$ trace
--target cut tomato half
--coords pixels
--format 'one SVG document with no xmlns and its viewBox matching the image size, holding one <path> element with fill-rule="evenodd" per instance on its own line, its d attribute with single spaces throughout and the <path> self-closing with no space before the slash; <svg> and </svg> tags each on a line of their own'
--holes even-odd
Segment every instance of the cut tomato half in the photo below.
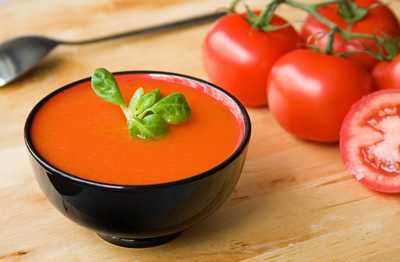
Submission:
<svg viewBox="0 0 400 262">
<path fill-rule="evenodd" d="M 376 92 L 364 97 L 355 104 L 345 118 L 341 129 L 340 140 L 340 150 L 343 161 L 348 171 L 360 182 L 369 188 L 376 191 L 388 193 L 400 193 L 400 89 L 391 89 Z"/>
</svg>

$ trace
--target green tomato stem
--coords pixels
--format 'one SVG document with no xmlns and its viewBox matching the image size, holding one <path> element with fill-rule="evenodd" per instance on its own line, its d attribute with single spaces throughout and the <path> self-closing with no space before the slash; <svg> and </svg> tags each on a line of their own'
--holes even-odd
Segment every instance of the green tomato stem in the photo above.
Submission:
<svg viewBox="0 0 400 262">
<path fill-rule="evenodd" d="M 252 27 L 258 30 L 266 32 L 273 32 L 290 26 L 290 24 L 281 25 L 279 26 L 271 25 L 271 21 L 277 8 L 280 7 L 278 6 L 286 1 L 284 0 L 272 0 L 263 10 L 262 12 L 258 17 L 249 6 L 245 4 L 246 11 L 248 16 L 246 20 Z"/>
<path fill-rule="evenodd" d="M 328 38 L 328 42 L 326 47 L 324 51 L 325 53 L 330 55 L 333 54 L 334 39 L 336 30 L 333 30 L 329 32 L 327 36 Z"/>
<path fill-rule="evenodd" d="M 318 8 L 321 4 L 306 5 L 295 0 L 285 0 L 286 4 L 295 8 L 300 9 L 306 12 L 312 16 L 327 27 L 331 31 L 328 35 L 329 39 L 328 40 L 328 45 L 324 53 L 331 54 L 333 48 L 334 40 L 334 34 L 339 33 L 344 39 L 349 41 L 355 39 L 367 39 L 372 40 L 378 43 L 385 40 L 375 35 L 366 34 L 360 33 L 356 33 L 342 29 L 334 23 L 320 14 L 319 15 Z M 377 58 L 378 56 L 374 57 Z"/>
<path fill-rule="evenodd" d="M 298 2 L 294 0 L 285 0 L 285 3 L 288 5 L 293 7 L 304 11 L 308 13 L 318 20 L 318 21 L 322 23 L 330 29 L 332 29 L 337 26 L 336 25 L 328 19 L 318 13 L 318 7 L 321 7 L 318 5 L 308 5 Z"/>
<path fill-rule="evenodd" d="M 339 13 L 344 19 L 349 20 L 353 19 L 355 17 L 355 13 L 354 13 L 352 8 L 351 7 L 352 0 L 338 0 L 337 3 L 338 3 L 340 12 Z"/>
<path fill-rule="evenodd" d="M 274 1 L 273 1 L 269 4 L 266 7 L 258 18 L 255 24 L 254 25 L 255 28 L 265 30 L 263 31 L 268 31 L 268 24 L 269 26 L 276 9 L 278 8 L 282 1 L 276 0 Z"/>
<path fill-rule="evenodd" d="M 296 0 L 274 0 L 268 4 L 259 17 L 256 17 L 254 13 L 246 6 L 249 14 L 253 16 L 248 18 L 248 22 L 255 28 L 267 32 L 275 31 L 282 28 L 270 25 L 271 20 L 275 12 L 279 5 L 284 3 L 290 6 L 304 11 L 315 18 L 329 29 L 327 46 L 324 51 L 325 54 L 333 54 L 333 49 L 335 37 L 335 34 L 339 34 L 344 39 L 348 41 L 355 39 L 367 39 L 375 42 L 379 47 L 379 44 L 385 42 L 385 38 L 374 35 L 361 33 L 357 33 L 342 29 L 334 23 L 320 14 L 317 9 L 330 4 L 339 4 L 339 7 L 342 8 L 342 13 L 346 15 L 345 20 L 354 20 L 356 16 L 353 9 L 353 0 L 328 0 L 320 3 L 310 4 L 306 4 L 299 2 Z M 235 12 L 236 6 L 244 0 L 232 0 L 230 7 L 230 12 Z M 370 55 L 379 60 L 384 60 L 386 56 L 382 53 L 377 54 L 372 52 L 366 52 Z M 362 19 L 362 15 L 357 19 Z"/>
<path fill-rule="evenodd" d="M 243 0 L 232 0 L 230 4 L 229 9 L 228 9 L 230 13 L 235 13 L 236 11 L 237 5 Z"/>
<path fill-rule="evenodd" d="M 343 30 L 339 28 L 339 32 L 342 36 L 344 38 L 347 40 L 360 39 L 367 39 L 377 41 L 380 39 L 383 40 L 383 38 L 381 38 L 375 35 L 366 34 L 362 33 L 357 33 L 344 30 Z"/>
</svg>

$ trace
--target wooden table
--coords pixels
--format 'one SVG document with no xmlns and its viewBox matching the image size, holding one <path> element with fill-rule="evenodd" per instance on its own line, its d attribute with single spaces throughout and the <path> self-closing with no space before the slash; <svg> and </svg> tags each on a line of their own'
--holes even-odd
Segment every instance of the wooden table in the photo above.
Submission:
<svg viewBox="0 0 400 262">
<path fill-rule="evenodd" d="M 206 78 L 201 61 L 201 45 L 209 25 L 189 29 L 138 38 L 129 38 L 117 41 L 80 47 L 60 47 L 36 70 L 8 87 L 0 89 L 0 260 L 51 261 L 233 261 L 241 260 L 258 261 L 400 261 L 400 202 L 397 196 L 388 196 L 369 191 L 356 182 L 342 167 L 337 145 L 324 145 L 304 142 L 291 137 L 280 128 L 266 109 L 249 110 L 254 128 L 247 161 L 241 178 L 234 193 L 227 203 L 211 217 L 188 231 L 175 241 L 156 248 L 140 250 L 119 248 L 102 241 L 92 232 L 69 221 L 54 209 L 40 191 L 34 179 L 23 141 L 23 125 L 28 112 L 37 101 L 51 91 L 67 83 L 89 75 L 97 66 L 105 66 L 111 70 L 146 69 L 173 71 Z M 132 0 L 60 1 L 0 0 L 0 41 L 19 35 L 36 33 L 68 39 L 80 39 L 143 26 L 202 13 L 225 5 L 228 1 L 194 0 Z M 301 20 L 301 12 L 281 8 L 280 12 L 298 25 Z M 393 8 L 400 11 L 400 4 L 392 4 Z M 256 1 L 255 5 L 260 6 L 265 1 Z"/>
</svg>

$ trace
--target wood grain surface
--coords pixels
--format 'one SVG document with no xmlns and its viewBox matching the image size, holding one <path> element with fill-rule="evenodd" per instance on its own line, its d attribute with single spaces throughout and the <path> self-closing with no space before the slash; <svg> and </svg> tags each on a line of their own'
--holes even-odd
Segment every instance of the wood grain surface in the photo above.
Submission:
<svg viewBox="0 0 400 262">
<path fill-rule="evenodd" d="M 59 47 L 44 62 L 41 66 L 10 86 L 0 89 L 0 260 L 9 261 L 244 261 L 400 261 L 400 202 L 398 197 L 374 193 L 359 185 L 344 169 L 341 162 L 337 145 L 323 145 L 300 141 L 290 136 L 280 128 L 266 109 L 249 110 L 254 128 L 247 161 L 241 178 L 231 198 L 211 217 L 184 233 L 180 238 L 166 245 L 150 249 L 136 250 L 115 247 L 99 239 L 93 232 L 74 224 L 55 210 L 40 191 L 34 178 L 24 145 L 22 129 L 27 114 L 38 100 L 53 90 L 67 83 L 89 75 L 97 66 L 105 66 L 112 70 L 167 70 L 206 78 L 201 61 L 201 49 L 202 41 L 210 25 L 138 38 L 128 38 L 116 41 L 78 47 Z M 172 20 L 210 11 L 227 4 L 227 1 L 196 0 L 132 0 L 62 1 L 0 0 L 0 41 L 24 34 L 40 34 L 73 40 L 92 37 Z M 297 25 L 302 21 L 302 13 L 282 7 L 279 12 Z M 400 13 L 400 4 L 392 3 L 391 7 Z M 260 7 L 266 1 L 249 1 Z"/>
</svg>

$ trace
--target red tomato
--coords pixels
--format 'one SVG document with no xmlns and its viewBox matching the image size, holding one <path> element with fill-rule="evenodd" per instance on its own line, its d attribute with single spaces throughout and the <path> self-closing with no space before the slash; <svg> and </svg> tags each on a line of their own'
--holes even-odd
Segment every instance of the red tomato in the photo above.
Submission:
<svg viewBox="0 0 400 262">
<path fill-rule="evenodd" d="M 351 28 L 352 33 L 353 32 L 381 35 L 394 37 L 400 35 L 400 27 L 397 19 L 393 13 L 388 7 L 376 0 L 356 0 L 357 6 L 367 8 L 374 4 L 380 4 L 377 6 L 369 9 L 368 13 L 362 20 L 355 22 Z M 355 39 L 351 41 L 346 41 L 341 37 L 336 34 L 334 48 L 335 52 L 353 51 L 359 52 L 369 48 L 373 50 L 377 50 L 376 44 L 373 41 L 364 39 Z M 301 32 L 302 38 L 306 39 L 312 36 L 318 38 L 330 31 L 322 24 L 313 17 L 308 15 L 302 27 Z M 348 23 L 338 14 L 338 8 L 336 4 L 331 4 L 319 9 L 319 13 L 333 22 L 343 29 L 348 29 Z M 373 66 L 377 63 L 377 60 L 367 54 L 361 53 L 350 55 L 350 59 L 351 59 L 365 66 L 368 70 L 372 70 Z M 322 37 L 320 44 L 323 49 L 326 45 L 326 37 Z M 315 41 L 311 41 L 311 43 L 315 43 Z"/>
<path fill-rule="evenodd" d="M 361 67 L 346 59 L 314 52 L 310 50 L 303 50 L 299 49 L 291 52 L 279 59 L 272 68 L 269 80 L 268 101 L 271 112 L 283 128 L 297 137 L 314 141 L 327 142 L 333 142 L 339 140 L 339 133 L 342 121 L 352 105 L 362 97 L 373 90 L 373 81 L 369 73 Z"/>
<path fill-rule="evenodd" d="M 376 88 L 379 89 L 383 89 L 400 88 L 400 55 L 393 60 L 389 62 L 383 61 L 378 63 L 375 67 L 373 71 L 373 75 L 375 82 Z"/>
<path fill-rule="evenodd" d="M 278 58 L 297 47 L 298 39 L 298 35 L 292 26 L 273 32 L 265 32 L 254 29 L 246 20 L 245 15 L 236 14 L 232 14 L 223 17 L 216 22 L 206 37 L 203 46 L 203 63 L 210 80 L 234 95 L 246 106 L 255 107 L 267 105 L 266 90 L 267 80 L 271 67 Z M 274 16 L 271 22 L 274 25 L 282 25 L 288 22 L 278 16 Z"/>
<path fill-rule="evenodd" d="M 345 118 L 341 131 L 340 144 L 341 155 L 344 163 L 349 172 L 360 182 L 369 188 L 380 192 L 395 193 L 400 193 L 400 138 L 399 134 L 400 128 L 400 89 L 391 89 L 389 90 L 382 90 L 365 97 L 355 104 Z"/>
</svg>

